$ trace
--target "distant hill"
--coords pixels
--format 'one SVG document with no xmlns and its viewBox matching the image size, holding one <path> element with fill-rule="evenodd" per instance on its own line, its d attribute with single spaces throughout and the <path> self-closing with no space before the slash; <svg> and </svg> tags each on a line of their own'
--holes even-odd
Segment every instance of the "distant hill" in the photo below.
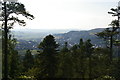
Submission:
<svg viewBox="0 0 120 80">
<path fill-rule="evenodd" d="M 37 47 L 39 43 L 43 40 L 44 37 L 50 34 L 52 34 L 55 38 L 57 42 L 58 42 L 61 47 L 63 46 L 65 42 L 68 42 L 69 46 L 70 47 L 74 45 L 74 44 L 78 44 L 81 37 L 84 41 L 85 41 L 89 39 L 90 39 L 92 44 L 96 47 L 98 47 L 105 46 L 104 41 L 95 35 L 96 33 L 101 32 L 106 28 L 96 28 L 98 29 L 86 30 L 80 30 L 82 31 L 73 30 L 69 31 L 65 30 L 67 31 L 58 30 L 54 32 L 54 30 L 49 30 L 51 31 L 45 30 L 43 31 L 39 30 L 35 31 L 37 30 L 33 30 L 35 29 L 28 31 L 30 30 L 24 31 L 12 31 L 11 34 L 13 34 L 16 39 L 17 37 L 18 42 L 17 43 L 16 49 L 19 50 L 26 50 L 28 49 L 35 50 L 39 49 Z M 118 36 L 119 37 L 120 39 L 120 36 Z"/>
<path fill-rule="evenodd" d="M 56 35 L 54 32 L 53 35 L 54 35 L 56 40 L 60 45 L 61 46 L 63 46 L 65 42 L 68 42 L 69 43 L 69 47 L 70 47 L 75 44 L 79 43 L 80 38 L 83 38 L 83 40 L 91 39 L 91 42 L 96 46 L 103 46 L 103 41 L 96 36 L 95 34 L 98 32 L 100 32 L 104 30 L 104 28 L 96 28 L 98 29 L 87 30 L 81 31 L 77 31 L 73 30 L 75 31 L 71 31 L 64 33 L 59 33 L 61 32 L 57 33 L 56 31 Z M 17 31 L 13 32 L 15 37 L 18 39 L 18 44 L 16 48 L 16 49 L 21 50 L 22 48 L 22 50 L 26 49 L 24 50 L 29 49 L 37 49 L 38 44 L 42 41 L 43 38 L 49 34 L 51 34 L 51 32 L 38 32 L 34 31 L 30 32 L 26 31 L 28 32 L 22 31 Z"/>
<path fill-rule="evenodd" d="M 71 30 L 66 29 L 68 30 L 63 30 L 65 29 L 61 30 L 56 30 L 58 29 L 52 30 L 46 30 L 42 29 L 44 30 L 38 29 L 24 29 L 22 30 L 13 30 L 12 29 L 11 34 L 15 35 L 13 36 L 19 40 L 21 39 L 24 40 L 29 40 L 40 39 L 44 37 L 49 34 L 62 33 L 64 33 Z"/>
<path fill-rule="evenodd" d="M 94 29 L 86 31 L 72 31 L 62 34 L 54 34 L 54 36 L 55 36 L 57 41 L 61 44 L 64 44 L 64 42 L 68 42 L 69 44 L 69 46 L 73 46 L 74 44 L 78 44 L 81 37 L 84 41 L 90 39 L 91 39 L 91 42 L 96 46 L 104 46 L 102 45 L 103 41 L 96 36 L 95 34 L 104 30 L 104 28 L 97 28 L 99 29 Z"/>
<path fill-rule="evenodd" d="M 98 47 L 104 46 L 104 41 L 95 35 L 95 34 L 104 30 L 106 28 L 96 28 L 98 29 L 86 30 L 80 30 L 82 31 L 73 30 L 69 31 L 71 30 L 49 30 L 51 31 L 47 30 L 43 30 L 45 31 L 39 30 L 34 30 L 36 29 L 31 30 L 15 31 L 10 32 L 13 34 L 16 39 L 17 37 L 18 43 L 16 47 L 16 49 L 21 50 L 32 49 L 34 49 L 32 50 L 37 49 L 38 44 L 42 41 L 44 37 L 50 34 L 53 34 L 51 35 L 55 36 L 56 41 L 61 45 L 59 46 L 63 46 L 65 42 L 68 42 L 69 46 L 70 47 L 74 45 L 74 44 L 78 44 L 81 37 L 84 41 L 85 41 L 89 39 L 91 40 L 92 44 L 96 47 L 100 46 Z M 120 36 L 118 36 L 119 37 L 120 39 Z"/>
</svg>

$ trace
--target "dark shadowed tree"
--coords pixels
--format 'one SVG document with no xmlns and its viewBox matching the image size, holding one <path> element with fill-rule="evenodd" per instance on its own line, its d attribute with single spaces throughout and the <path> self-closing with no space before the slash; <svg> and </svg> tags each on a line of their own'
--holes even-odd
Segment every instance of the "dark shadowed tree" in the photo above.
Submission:
<svg viewBox="0 0 120 80">
<path fill-rule="evenodd" d="M 93 46 L 90 39 L 89 38 L 86 42 L 85 40 L 84 46 L 85 44 L 85 52 L 87 56 L 88 54 L 89 60 L 89 79 L 91 80 L 92 78 L 92 73 L 91 75 L 92 71 L 92 64 L 91 66 L 92 62 L 92 55 L 94 48 L 93 50 Z"/>
<path fill-rule="evenodd" d="M 34 60 L 33 55 L 32 55 L 30 50 L 27 50 L 25 56 L 23 60 L 23 65 L 25 73 L 26 72 L 33 67 L 34 63 Z"/>
<path fill-rule="evenodd" d="M 109 53 L 110 57 L 109 55 L 111 61 L 112 61 L 113 53 L 113 44 L 116 44 L 116 39 L 115 35 L 119 34 L 118 30 L 117 32 L 116 29 L 117 31 L 116 26 L 118 26 L 118 21 L 114 20 L 115 21 L 112 21 L 110 25 L 114 26 L 111 28 L 107 28 L 103 31 L 96 34 L 97 36 L 105 40 L 106 42 L 107 48 L 111 49 L 110 50 L 110 55 Z"/>
<path fill-rule="evenodd" d="M 57 71 L 57 60 L 58 62 L 57 58 L 57 54 L 58 56 L 57 51 L 58 45 L 55 40 L 53 36 L 52 35 L 48 35 L 48 37 L 47 35 L 39 45 L 38 48 L 42 50 L 42 52 L 43 53 L 39 54 L 40 58 L 40 65 L 39 63 L 40 67 L 41 71 L 40 69 L 40 75 L 38 75 L 38 79 L 43 78 L 54 78 Z"/>
<path fill-rule="evenodd" d="M 84 49 L 85 51 L 84 47 L 85 48 L 84 44 L 83 39 L 80 39 L 80 41 L 78 45 L 74 45 L 71 49 L 72 54 L 73 58 L 74 70 L 75 70 L 74 75 L 75 78 L 80 78 L 84 80 L 85 74 L 84 75 L 85 72 L 85 68 L 87 67 L 84 66 L 85 62 L 84 58 L 85 60 L 85 53 Z"/>
<path fill-rule="evenodd" d="M 93 53 L 92 56 L 92 75 L 93 79 L 100 79 L 104 77 L 105 76 L 109 75 L 110 69 L 109 56 L 109 52 L 110 52 L 108 48 L 95 48 Z"/>
<path fill-rule="evenodd" d="M 30 14 L 28 14 L 30 13 L 26 11 L 25 7 L 22 3 L 16 2 L 10 2 L 6 1 L 8 2 L 4 2 L 4 9 L 3 7 L 2 12 L 0 17 L 0 21 L 2 21 L 2 26 L 1 26 L 3 30 L 3 37 L 2 35 L 3 39 L 2 37 L 3 40 L 1 41 L 4 41 L 3 46 L 4 46 L 3 50 L 4 54 L 3 53 L 4 61 L 3 59 L 4 63 L 4 67 L 3 65 L 4 69 L 4 70 L 3 73 L 4 71 L 3 80 L 5 79 L 6 80 L 8 79 L 8 37 L 9 29 L 13 28 L 14 23 L 18 22 L 19 25 L 25 26 L 26 24 L 24 20 L 20 20 L 18 16 L 21 15 L 27 18 L 32 20 L 33 18 L 34 20 L 34 16 Z"/>
<path fill-rule="evenodd" d="M 20 62 L 18 52 L 19 51 L 15 50 L 16 43 L 16 39 L 14 37 L 13 40 L 10 36 L 9 38 L 9 40 L 8 45 L 9 43 L 8 49 L 9 47 L 8 52 L 9 50 L 8 59 L 8 66 L 9 70 L 8 68 L 9 73 L 8 73 L 11 79 L 15 79 L 19 74 L 19 60 Z"/>
<path fill-rule="evenodd" d="M 25 8 L 24 4 L 23 4 L 19 2 L 8 2 L 6 3 L 6 7 L 7 11 L 6 9 L 7 13 L 6 11 L 7 15 L 6 13 L 7 21 L 7 28 L 9 29 L 13 28 L 13 25 L 17 22 L 19 25 L 24 26 L 26 25 L 26 22 L 23 20 L 19 19 L 19 15 L 20 17 L 21 15 L 27 18 L 28 19 L 32 20 L 33 18 L 34 20 L 34 16 L 29 13 Z M 0 21 L 2 21 L 2 27 L 5 27 L 3 26 L 5 22 L 4 23 L 5 12 L 4 14 L 5 9 L 4 8 L 0 17 Z"/>
<path fill-rule="evenodd" d="M 70 51 L 67 46 L 68 46 L 67 42 L 65 42 L 64 47 L 60 50 L 59 57 L 58 71 L 57 76 L 60 78 L 73 78 L 73 73 L 74 75 L 73 68 L 73 62 L 72 55 Z"/>
<path fill-rule="evenodd" d="M 34 20 L 34 16 L 30 14 L 28 14 L 30 13 L 26 11 L 25 7 L 22 3 L 16 2 L 4 2 L 4 9 L 3 7 L 2 12 L 0 17 L 0 21 L 2 21 L 3 37 L 2 35 L 3 39 L 2 37 L 3 41 L 2 39 L 3 43 L 3 47 L 4 46 L 3 50 L 4 54 L 3 52 L 4 61 L 3 59 L 4 63 L 4 67 L 3 65 L 4 69 L 4 71 L 3 71 L 4 73 L 3 78 L 4 76 L 3 80 L 6 79 L 7 80 L 8 78 L 8 37 L 9 29 L 13 28 L 14 23 L 18 22 L 19 25 L 25 26 L 26 24 L 24 20 L 20 20 L 18 16 L 21 15 L 27 18 L 32 20 L 33 18 Z"/>
<path fill-rule="evenodd" d="M 68 47 L 68 43 L 66 42 L 65 41 L 64 46 L 61 50 L 61 52 L 68 52 L 69 51 Z"/>
</svg>

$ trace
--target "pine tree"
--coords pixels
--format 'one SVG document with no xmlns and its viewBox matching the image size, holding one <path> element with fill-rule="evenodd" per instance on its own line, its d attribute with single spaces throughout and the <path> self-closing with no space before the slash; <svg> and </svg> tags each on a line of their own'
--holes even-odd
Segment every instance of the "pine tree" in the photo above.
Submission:
<svg viewBox="0 0 120 80">
<path fill-rule="evenodd" d="M 72 55 L 69 49 L 68 50 L 68 46 L 67 42 L 65 42 L 64 47 L 60 50 L 59 57 L 58 71 L 57 76 L 60 78 L 73 78 L 73 73 L 74 75 L 73 68 L 73 62 Z"/>
<path fill-rule="evenodd" d="M 49 35 L 45 37 L 43 41 L 39 44 L 38 48 L 42 49 L 42 53 L 38 56 L 40 56 L 40 65 L 39 63 L 40 67 L 41 71 L 40 70 L 40 75 L 38 75 L 38 79 L 41 78 L 54 78 L 57 71 L 57 60 L 58 62 L 57 57 L 57 51 L 58 45 L 55 40 L 53 36 L 51 35 Z"/>
<path fill-rule="evenodd" d="M 4 8 L 2 10 L 1 17 L 0 15 L 0 20 L 2 23 L 2 27 L 4 31 L 3 32 L 2 38 L 3 44 L 2 42 L 3 50 L 3 55 L 4 59 L 3 62 L 4 60 L 3 73 L 4 73 L 3 76 L 3 80 L 6 79 L 4 80 L 8 80 L 8 39 L 9 29 L 13 28 L 14 23 L 18 22 L 19 25 L 25 26 L 26 24 L 27 23 L 23 20 L 21 20 L 17 17 L 20 15 L 21 15 L 27 18 L 28 19 L 32 19 L 30 20 L 34 19 L 34 16 L 30 14 L 30 13 L 26 11 L 24 4 L 17 2 L 18 3 L 14 2 L 12 2 L 6 1 L 8 2 L 4 2 Z"/>
<path fill-rule="evenodd" d="M 91 80 L 92 78 L 92 73 L 91 75 L 92 71 L 92 64 L 91 66 L 92 62 L 92 56 L 93 50 L 93 46 L 90 39 L 89 39 L 84 43 L 85 45 L 85 51 L 87 56 L 88 54 L 89 60 L 89 79 Z"/>
<path fill-rule="evenodd" d="M 18 52 L 19 51 L 15 50 L 16 43 L 16 39 L 14 37 L 13 39 L 11 35 L 9 35 L 9 39 L 8 44 L 9 45 L 8 48 L 9 48 L 8 51 L 9 51 L 8 58 L 8 69 L 9 73 L 8 73 L 11 79 L 15 79 L 19 74 L 19 60 L 20 62 Z"/>
<path fill-rule="evenodd" d="M 118 22 L 119 21 L 116 20 L 112 21 L 110 25 L 112 25 L 112 28 L 107 28 L 103 31 L 96 34 L 97 36 L 105 40 L 107 44 L 106 43 L 107 47 L 107 49 L 108 47 L 110 51 L 109 58 L 110 56 L 110 61 L 112 61 L 113 53 L 113 44 L 116 44 L 116 40 L 115 35 L 119 34 L 118 30 L 117 32 L 116 29 L 117 31 Z"/>
<path fill-rule="evenodd" d="M 84 79 L 85 68 L 84 64 L 84 60 L 85 56 L 83 55 L 85 55 L 84 48 L 84 44 L 83 39 L 80 39 L 80 40 L 79 44 L 72 45 L 74 46 L 71 48 L 71 49 L 73 60 L 75 73 L 74 71 L 74 77 L 76 78 L 80 78 Z"/>
<path fill-rule="evenodd" d="M 32 55 L 30 50 L 27 50 L 25 56 L 23 60 L 23 65 L 25 73 L 26 72 L 33 67 L 34 63 L 34 60 L 33 55 Z"/>
<path fill-rule="evenodd" d="M 63 48 L 62 47 L 61 52 L 68 52 L 69 51 L 68 47 L 68 43 L 67 42 L 63 43 L 65 44 Z"/>
</svg>

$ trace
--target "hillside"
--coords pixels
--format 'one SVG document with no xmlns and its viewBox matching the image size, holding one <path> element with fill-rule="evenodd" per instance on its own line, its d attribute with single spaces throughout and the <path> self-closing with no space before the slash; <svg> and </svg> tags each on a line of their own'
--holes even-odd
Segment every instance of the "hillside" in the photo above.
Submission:
<svg viewBox="0 0 120 80">
<path fill-rule="evenodd" d="M 55 32 L 57 33 L 52 35 L 54 35 L 56 40 L 60 45 L 61 46 L 65 45 L 64 44 L 64 42 L 68 42 L 69 43 L 69 47 L 70 47 L 75 44 L 79 43 L 80 38 L 83 38 L 83 40 L 91 39 L 91 42 L 96 46 L 101 46 L 103 42 L 102 40 L 98 38 L 95 34 L 98 32 L 100 32 L 104 30 L 103 28 L 97 28 L 99 29 L 95 29 L 86 31 L 71 31 L 64 33 L 59 33 Z M 13 35 L 18 39 L 18 45 L 17 43 L 16 49 L 20 50 L 33 49 L 37 49 L 38 44 L 40 43 L 43 38 L 49 34 L 51 33 L 49 33 L 45 34 L 45 32 L 41 33 L 37 33 L 39 32 L 36 33 L 35 31 L 33 32 L 22 32 L 24 33 L 17 32 L 13 33 L 17 35 Z M 43 34 L 45 35 L 42 35 Z"/>
<path fill-rule="evenodd" d="M 91 39 L 92 44 L 93 43 L 95 46 L 101 46 L 102 43 L 104 42 L 95 35 L 97 32 L 100 32 L 104 30 L 103 28 L 98 28 L 98 29 L 88 30 L 88 31 L 71 31 L 67 33 L 64 33 L 64 34 L 56 34 L 54 35 L 59 43 L 61 44 L 64 44 L 64 42 L 68 42 L 70 44 L 71 47 L 72 45 L 79 43 L 80 38 L 82 38 L 83 40 L 88 40 L 88 39 Z M 103 46 L 103 45 L 102 46 Z"/>
</svg>

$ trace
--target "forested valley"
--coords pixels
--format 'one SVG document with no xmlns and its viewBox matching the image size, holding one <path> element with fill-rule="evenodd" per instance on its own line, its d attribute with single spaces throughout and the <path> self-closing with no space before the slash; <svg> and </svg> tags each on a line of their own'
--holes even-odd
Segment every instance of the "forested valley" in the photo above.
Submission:
<svg viewBox="0 0 120 80">
<path fill-rule="evenodd" d="M 1 60 L 3 61 L 2 64 L 3 64 L 2 69 L 2 77 L 7 76 L 11 80 L 36 80 L 63 79 L 75 79 L 88 80 L 86 79 L 93 80 L 102 80 L 106 79 L 111 80 L 119 80 L 120 78 L 120 45 L 119 26 L 119 20 L 113 20 L 110 24 L 111 27 L 107 28 L 100 32 L 96 32 L 95 34 L 96 38 L 98 38 L 104 41 L 104 47 L 98 46 L 94 45 L 96 44 L 90 43 L 93 41 L 90 39 L 85 40 L 82 38 L 80 38 L 78 43 L 75 44 L 70 47 L 68 42 L 66 40 L 64 43 L 62 47 L 59 47 L 62 45 L 55 39 L 54 35 L 48 34 L 50 35 L 45 36 L 42 41 L 40 41 L 38 45 L 36 50 L 28 49 L 25 50 L 25 54 L 21 55 L 19 54 L 19 50 L 16 49 L 16 45 L 18 44 L 17 38 L 16 38 L 12 35 L 10 30 L 14 24 L 14 23 L 18 22 L 18 24 L 24 26 L 26 25 L 24 20 L 19 20 L 18 17 L 11 16 L 7 16 L 8 21 L 10 21 L 7 28 L 7 39 L 5 35 L 6 33 L 5 29 L 1 29 L 1 34 L 0 38 L 2 50 L 3 55 Z M 28 12 L 26 10 L 23 4 L 21 3 L 17 3 L 11 2 L 7 4 L 7 8 L 8 12 L 9 15 L 13 13 L 17 15 L 17 16 L 22 14 L 26 18 L 31 20 L 35 18 L 35 17 Z M 5 44 L 7 44 L 7 58 L 6 60 L 5 51 Z M 113 9 L 112 7 L 111 11 L 118 13 L 116 12 L 120 9 Z M 3 26 L 4 28 L 5 23 L 3 20 Z M 5 64 L 7 64 L 7 68 L 6 68 Z M 5 70 L 5 69 L 7 69 L 9 73 Z M 6 75 L 3 73 L 7 73 L 8 74 Z M 5 15 L 2 16 L 5 17 Z M 72 35 L 75 36 L 77 35 Z"/>
</svg>

